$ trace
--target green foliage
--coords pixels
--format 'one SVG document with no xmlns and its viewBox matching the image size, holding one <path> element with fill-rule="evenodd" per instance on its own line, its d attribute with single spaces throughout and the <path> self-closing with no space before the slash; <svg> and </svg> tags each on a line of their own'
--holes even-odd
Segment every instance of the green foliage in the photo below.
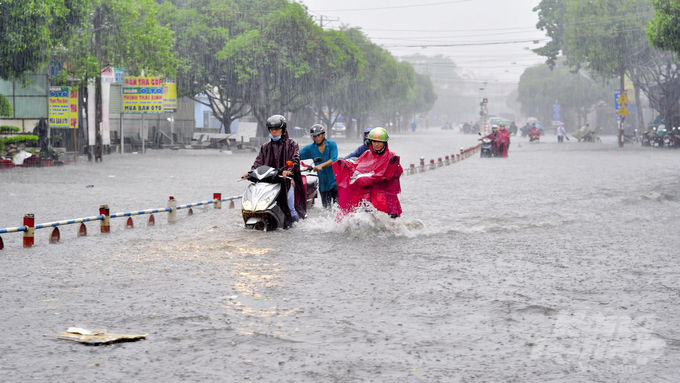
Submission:
<svg viewBox="0 0 680 383">
<path fill-rule="evenodd" d="M 171 77 L 176 73 L 177 61 L 172 50 L 173 34 L 170 29 L 161 25 L 157 19 L 158 5 L 152 0 L 90 0 L 88 10 L 89 17 L 79 29 L 72 40 L 60 53 L 60 57 L 69 61 L 69 67 L 61 73 L 63 78 L 75 78 L 85 82 L 90 79 L 99 77 L 101 68 L 109 66 L 125 67 L 127 75 L 138 75 L 144 70 L 146 75 L 163 75 Z"/>
<path fill-rule="evenodd" d="M 533 50 L 536 53 L 547 58 L 546 63 L 553 68 L 561 51 L 566 56 L 568 56 L 567 48 L 563 41 L 564 27 L 563 17 L 566 12 L 566 2 L 561 0 L 543 0 L 532 10 L 538 13 L 539 20 L 536 26 L 537 29 L 545 31 L 547 36 L 552 39 L 544 46 Z"/>
<path fill-rule="evenodd" d="M 21 128 L 14 126 L 2 125 L 4 126 L 0 126 L 0 133 L 19 132 L 21 131 Z"/>
<path fill-rule="evenodd" d="M 0 94 L 0 116 L 12 116 L 13 111 L 11 105 L 9 101 L 4 95 Z"/>
<path fill-rule="evenodd" d="M 332 32 L 327 34 L 311 20 L 304 7 L 296 3 L 286 3 L 283 7 L 263 17 L 262 25 L 230 40 L 216 58 L 231 63 L 239 84 L 243 86 L 245 103 L 250 104 L 258 121 L 258 135 L 264 137 L 267 133 L 263 123 L 270 114 L 298 110 L 312 102 L 314 96 L 331 90 L 335 82 L 339 81 L 343 73 L 351 75 L 357 72 L 361 63 L 358 51 L 347 44 L 343 37 Z"/>
<path fill-rule="evenodd" d="M 650 0 L 656 12 L 656 17 L 650 20 L 647 25 L 647 33 L 650 43 L 654 46 L 658 48 L 675 52 L 676 54 L 680 54 L 680 5 L 677 1 L 659 0 Z"/>
<path fill-rule="evenodd" d="M 521 110 L 524 115 L 537 117 L 542 123 L 549 123 L 552 119 L 552 105 L 558 103 L 561 107 L 564 121 L 567 126 L 576 126 L 583 115 L 579 116 L 579 113 L 588 112 L 601 100 L 611 101 L 614 85 L 595 81 L 582 70 L 576 73 L 571 72 L 563 59 L 557 61 L 555 68 L 551 69 L 549 65 L 545 64 L 529 68 L 522 74 L 518 87 L 517 101 L 521 104 Z"/>
<path fill-rule="evenodd" d="M 78 27 L 86 16 L 86 7 L 90 0 L 2 0 L 0 6 L 0 78 L 7 80 L 23 79 L 30 72 L 40 70 L 49 60 L 55 48 L 67 42 L 72 36 L 74 29 Z"/>
<path fill-rule="evenodd" d="M 636 60 L 636 56 L 648 43 L 644 28 L 651 12 L 651 6 L 647 0 L 574 0 L 567 3 L 564 19 L 564 43 L 573 62 L 582 63 L 605 78 L 611 78 L 621 74 L 627 63 Z"/>
<path fill-rule="evenodd" d="M 0 140 L 0 153 L 4 150 L 5 145 L 24 143 L 33 142 L 38 142 L 38 136 L 32 135 L 19 135 L 5 138 Z"/>
<path fill-rule="evenodd" d="M 243 51 L 248 51 L 250 46 L 258 36 L 265 16 L 283 7 L 287 2 L 283 0 L 187 0 L 176 4 L 164 2 L 160 9 L 159 18 L 163 24 L 174 31 L 176 38 L 173 49 L 178 59 L 177 81 L 179 97 L 187 96 L 210 107 L 214 115 L 221 119 L 228 133 L 232 120 L 247 115 L 252 109 L 244 100 L 251 75 L 257 71 L 253 62 L 249 62 L 246 57 L 237 57 Z M 207 97 L 207 102 L 202 100 L 203 96 Z"/>
</svg>

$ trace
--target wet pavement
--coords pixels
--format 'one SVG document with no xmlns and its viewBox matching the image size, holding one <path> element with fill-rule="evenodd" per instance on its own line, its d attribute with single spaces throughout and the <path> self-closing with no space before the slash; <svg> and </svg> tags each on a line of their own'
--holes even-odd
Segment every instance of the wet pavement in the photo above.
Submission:
<svg viewBox="0 0 680 383">
<path fill-rule="evenodd" d="M 676 235 L 680 212 L 680 152 L 632 146 L 618 149 L 610 136 L 601 144 L 567 142 L 558 145 L 553 135 L 536 144 L 513 136 L 508 159 L 480 159 L 477 155 L 462 162 L 401 178 L 403 215 L 399 220 L 362 213 L 340 222 L 318 205 L 292 230 L 265 233 L 244 230 L 239 210 L 197 207 L 191 217 L 179 210 L 177 224 L 167 225 L 165 214 L 156 214 L 156 226 L 146 227 L 145 217 L 135 217 L 135 229 L 125 230 L 125 219 L 112 219 L 111 234 L 99 234 L 98 222 L 88 224 L 88 236 L 76 238 L 77 225 L 62 226 L 60 244 L 48 245 L 48 230 L 37 230 L 35 248 L 22 249 L 20 233 L 2 234 L 6 249 L 0 251 L 0 324 L 5 339 L 0 345 L 0 382 L 52 381 L 399 382 L 645 382 L 674 381 L 680 368 L 680 270 Z M 209 200 L 216 191 L 228 196 L 241 194 L 246 185 L 237 178 L 252 165 L 255 154 L 198 150 L 194 151 L 153 151 L 146 155 L 107 156 L 103 164 L 81 163 L 60 168 L 18 169 L 0 172 L 0 228 L 21 226 L 23 214 L 35 213 L 37 223 L 92 216 L 106 203 L 113 213 L 165 207 L 171 195 L 181 204 Z M 476 136 L 432 129 L 420 133 L 391 135 L 390 148 L 402 156 L 402 165 L 449 155 L 476 143 Z M 73 326 L 129 334 L 149 334 L 147 340 L 96 347 L 55 339 L 55 335 Z M 340 154 L 350 153 L 360 142 L 338 139 Z"/>
</svg>

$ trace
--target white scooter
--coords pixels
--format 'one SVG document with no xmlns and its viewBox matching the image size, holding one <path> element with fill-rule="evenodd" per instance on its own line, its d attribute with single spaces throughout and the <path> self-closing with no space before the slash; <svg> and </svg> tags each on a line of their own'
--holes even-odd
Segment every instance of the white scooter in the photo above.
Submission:
<svg viewBox="0 0 680 383">
<path fill-rule="evenodd" d="M 263 165 L 254 170 L 248 172 L 247 180 L 251 182 L 246 188 L 243 194 L 242 205 L 242 214 L 246 228 L 258 230 L 269 231 L 279 228 L 283 228 L 285 216 L 281 208 L 277 203 L 277 199 L 282 190 L 282 184 L 278 178 L 282 178 L 282 171 L 293 169 L 293 163 L 289 160 L 285 167 L 278 169 Z M 307 178 L 307 202 L 311 204 L 318 193 L 318 178 L 313 174 L 312 177 Z M 310 172 L 314 167 L 310 166 L 304 170 Z M 320 162 L 322 158 L 314 158 L 315 162 Z"/>
</svg>

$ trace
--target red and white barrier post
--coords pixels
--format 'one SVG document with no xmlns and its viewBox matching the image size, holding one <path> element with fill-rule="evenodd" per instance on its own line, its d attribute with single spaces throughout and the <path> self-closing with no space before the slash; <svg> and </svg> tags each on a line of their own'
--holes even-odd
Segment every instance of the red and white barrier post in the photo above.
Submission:
<svg viewBox="0 0 680 383">
<path fill-rule="evenodd" d="M 221 209 L 222 207 L 222 200 L 221 193 L 213 193 L 214 209 Z"/>
<path fill-rule="evenodd" d="M 425 161 L 424 157 L 420 157 L 420 166 L 419 170 L 420 172 L 424 172 L 425 170 Z"/>
<path fill-rule="evenodd" d="M 110 211 L 108 205 L 101 205 L 99 209 L 99 214 L 103 216 L 103 218 L 101 221 L 101 233 L 110 233 Z"/>
<path fill-rule="evenodd" d="M 23 248 L 35 246 L 34 245 L 35 219 L 33 214 L 27 214 L 24 216 L 23 225 L 27 228 L 24 232 L 23 243 Z"/>
<path fill-rule="evenodd" d="M 171 208 L 168 212 L 168 224 L 172 224 L 176 223 L 177 218 L 176 215 L 177 208 L 176 210 L 177 202 L 172 195 L 171 197 L 170 195 L 168 202 L 168 208 Z"/>
</svg>

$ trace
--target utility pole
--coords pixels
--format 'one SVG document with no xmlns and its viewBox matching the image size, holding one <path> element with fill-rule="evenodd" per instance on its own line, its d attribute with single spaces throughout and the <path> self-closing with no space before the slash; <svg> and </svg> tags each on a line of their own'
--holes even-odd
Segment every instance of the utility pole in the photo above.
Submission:
<svg viewBox="0 0 680 383">
<path fill-rule="evenodd" d="M 487 108 L 488 102 L 488 98 L 484 97 L 482 101 L 481 103 L 480 101 L 480 132 L 484 135 L 488 134 L 487 133 L 485 129 L 486 129 L 488 109 Z M 486 95 L 486 87 L 487 83 L 483 81 L 484 87 L 479 89 L 483 91 Z"/>
<path fill-rule="evenodd" d="M 333 19 L 323 16 L 325 15 L 321 15 L 317 17 L 319 18 L 319 24 L 322 29 L 325 25 L 324 23 L 325 21 L 327 25 L 328 24 L 332 22 L 339 21 L 339 18 L 331 18 Z"/>
</svg>

